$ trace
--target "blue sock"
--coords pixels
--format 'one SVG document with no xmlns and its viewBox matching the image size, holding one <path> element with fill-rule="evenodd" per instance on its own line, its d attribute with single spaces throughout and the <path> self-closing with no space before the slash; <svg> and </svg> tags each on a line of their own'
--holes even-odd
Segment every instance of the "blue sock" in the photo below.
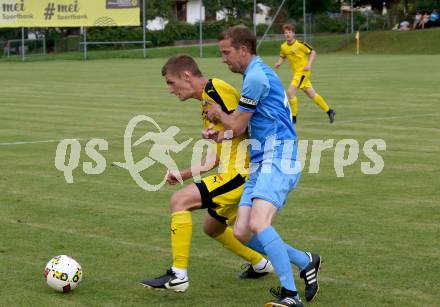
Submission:
<svg viewBox="0 0 440 307">
<path fill-rule="evenodd" d="M 285 244 L 274 228 L 270 226 L 257 234 L 257 237 L 264 249 L 265 253 L 269 258 L 280 280 L 281 285 L 285 288 L 292 291 L 297 291 L 295 286 L 294 279 L 291 266 Z"/>
<path fill-rule="evenodd" d="M 298 250 L 289 245 L 285 243 L 285 245 L 291 263 L 298 267 L 301 271 L 302 270 L 308 265 L 310 261 L 309 257 L 305 254 L 305 252 Z M 262 245 L 258 239 L 257 236 L 253 236 L 249 242 L 246 245 L 252 249 L 262 254 L 266 254 L 266 253 Z"/>
<path fill-rule="evenodd" d="M 260 253 L 265 255 L 266 254 L 263 247 L 258 239 L 258 238 L 255 234 L 251 239 L 246 245 L 250 248 Z"/>
<path fill-rule="evenodd" d="M 296 266 L 301 270 L 302 270 L 310 263 L 310 259 L 307 255 L 306 253 L 291 246 L 287 244 L 285 244 L 290 261 L 292 263 Z"/>
</svg>

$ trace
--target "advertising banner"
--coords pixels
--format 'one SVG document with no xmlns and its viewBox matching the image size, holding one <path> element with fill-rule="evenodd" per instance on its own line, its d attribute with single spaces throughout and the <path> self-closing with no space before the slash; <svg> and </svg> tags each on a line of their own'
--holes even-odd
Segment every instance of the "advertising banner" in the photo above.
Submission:
<svg viewBox="0 0 440 307">
<path fill-rule="evenodd" d="M 33 27 L 82 27 L 105 26 L 140 26 L 140 0 L 0 0 L 0 28 Z"/>
</svg>

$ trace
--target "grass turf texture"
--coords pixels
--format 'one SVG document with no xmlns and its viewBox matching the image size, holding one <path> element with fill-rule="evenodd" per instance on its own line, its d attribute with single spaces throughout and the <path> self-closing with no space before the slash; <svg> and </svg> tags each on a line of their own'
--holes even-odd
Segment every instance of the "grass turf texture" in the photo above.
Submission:
<svg viewBox="0 0 440 307">
<path fill-rule="evenodd" d="M 237 278 L 242 261 L 201 233 L 203 212 L 193 213 L 194 228 L 189 272 L 191 286 L 187 293 L 179 294 L 146 290 L 136 283 L 143 278 L 163 274 L 171 262 L 168 200 L 175 188 L 166 187 L 155 193 L 140 190 L 125 170 L 110 165 L 114 161 L 124 161 L 122 136 L 128 120 L 139 113 L 154 117 L 163 130 L 173 124 L 180 127 L 179 141 L 200 136 L 199 105 L 197 101 L 180 102 L 168 93 L 159 72 L 164 60 L 104 60 L 85 63 L 64 61 L 23 63 L 0 63 L 0 144 L 0 262 L 1 306 L 260 306 L 271 297 L 267 290 L 279 283 L 274 275 L 257 281 L 242 281 Z M 321 276 L 321 291 L 312 306 L 437 306 L 439 299 L 438 277 L 440 273 L 438 236 L 440 215 L 438 189 L 440 135 L 438 103 L 440 99 L 438 88 L 440 56 L 321 55 L 314 66 L 313 85 L 338 112 L 335 124 L 329 125 L 325 114 L 301 93 L 297 129 L 300 139 L 315 140 L 352 138 L 360 142 L 361 152 L 358 161 L 345 169 L 345 178 L 336 178 L 333 166 L 333 149 L 323 152 L 319 174 L 308 174 L 308 162 L 301 180 L 275 224 L 284 239 L 298 247 L 320 253 L 324 260 Z M 83 283 L 71 294 L 58 294 L 45 285 L 43 271 L 46 261 L 58 254 L 70 254 L 81 263 L 84 271 Z M 73 172 L 74 184 L 66 184 L 62 173 L 54 168 L 54 159 L 57 142 L 11 145 L 3 143 L 60 140 L 65 138 L 80 138 L 82 147 L 80 166 Z M 386 152 L 379 152 L 386 164 L 382 174 L 366 176 L 360 172 L 360 161 L 369 161 L 362 152 L 362 143 L 371 138 L 383 138 L 388 146 Z M 84 175 L 81 162 L 91 161 L 84 153 L 85 142 L 94 137 L 105 138 L 109 143 L 109 150 L 102 152 L 108 163 L 102 175 Z M 223 78 L 240 87 L 241 76 L 230 73 L 219 59 L 202 59 L 199 63 L 205 75 Z M 153 167 L 142 174 L 150 183 L 159 182 L 165 173 L 163 168 Z M 192 153 L 189 149 L 173 156 L 181 167 L 187 165 Z M 290 80 L 289 68 L 283 67 L 279 72 L 286 86 Z M 296 277 L 298 287 L 303 297 L 303 281 Z M 152 127 L 142 126 L 136 132 L 140 135 Z M 273 63 L 277 57 L 269 57 L 266 62 Z M 147 151 L 135 152 L 138 158 Z"/>
</svg>

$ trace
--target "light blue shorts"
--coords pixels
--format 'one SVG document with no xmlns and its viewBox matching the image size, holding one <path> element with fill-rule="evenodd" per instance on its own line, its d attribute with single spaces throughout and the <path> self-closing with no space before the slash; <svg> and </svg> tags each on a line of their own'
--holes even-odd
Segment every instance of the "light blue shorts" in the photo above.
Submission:
<svg viewBox="0 0 440 307">
<path fill-rule="evenodd" d="M 252 206 L 252 200 L 255 198 L 263 199 L 271 203 L 279 209 L 283 207 L 287 199 L 288 194 L 297 184 L 301 175 L 299 162 L 280 158 L 274 158 L 270 161 L 261 161 L 255 171 L 250 173 L 248 181 L 245 183 L 243 193 L 240 202 L 240 206 Z M 289 170 L 286 172 L 286 166 L 289 166 Z"/>
</svg>

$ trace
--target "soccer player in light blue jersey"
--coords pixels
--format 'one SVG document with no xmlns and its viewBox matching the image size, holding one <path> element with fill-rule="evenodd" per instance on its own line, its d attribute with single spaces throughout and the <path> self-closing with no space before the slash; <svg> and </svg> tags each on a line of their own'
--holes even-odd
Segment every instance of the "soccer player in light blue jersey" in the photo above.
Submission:
<svg viewBox="0 0 440 307">
<path fill-rule="evenodd" d="M 299 268 L 301 277 L 305 282 L 305 296 L 307 301 L 313 300 L 318 290 L 318 272 L 321 261 L 319 255 L 299 250 L 285 243 L 271 224 L 276 214 L 284 205 L 289 192 L 296 186 L 300 176 L 299 168 L 296 159 L 297 152 L 296 135 L 287 98 L 281 82 L 273 70 L 256 55 L 256 37 L 246 26 L 235 26 L 224 31 L 219 38 L 219 45 L 222 58 L 232 72 L 243 74 L 243 84 L 239 106 L 233 113 L 228 115 L 215 105 L 208 109 L 208 116 L 211 120 L 221 122 L 226 130 L 232 130 L 233 137 L 249 132 L 250 152 L 251 163 L 256 166 L 245 184 L 234 229 L 234 233 L 238 239 L 252 248 L 267 255 L 272 263 L 281 283 L 280 290 L 270 289 L 276 298 L 264 306 L 303 306 L 296 288 L 292 271 L 291 262 Z M 225 131 L 219 131 L 209 126 L 203 133 L 204 137 L 220 142 L 225 138 Z"/>
</svg>

